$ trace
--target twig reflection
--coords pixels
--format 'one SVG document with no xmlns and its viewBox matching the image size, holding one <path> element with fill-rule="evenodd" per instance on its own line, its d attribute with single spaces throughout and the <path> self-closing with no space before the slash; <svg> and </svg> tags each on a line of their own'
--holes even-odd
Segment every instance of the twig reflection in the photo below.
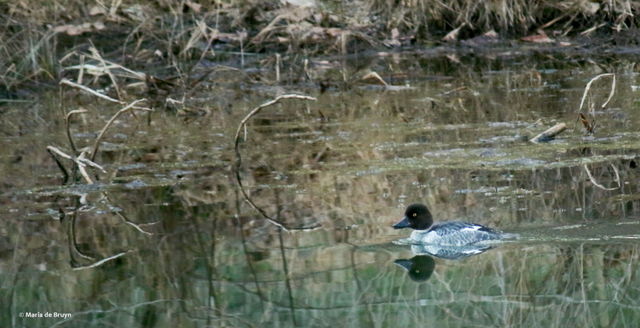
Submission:
<svg viewBox="0 0 640 328">
<path fill-rule="evenodd" d="M 292 322 L 293 326 L 297 326 L 296 321 L 294 301 L 290 278 L 289 269 L 284 247 L 283 236 L 283 228 L 278 228 L 278 234 L 280 250 L 283 265 L 283 269 L 285 276 L 285 284 L 286 284 L 289 301 Z M 280 199 L 279 194 L 276 189 L 275 195 L 276 211 L 276 218 L 280 221 L 281 212 L 282 208 Z"/>
<path fill-rule="evenodd" d="M 353 275 L 356 283 L 356 287 L 360 296 L 357 300 L 359 304 L 363 303 L 364 298 L 365 294 L 364 290 L 362 287 L 362 283 L 360 278 L 358 274 L 358 270 L 356 268 L 355 253 L 357 249 L 357 245 L 353 244 L 349 240 L 350 235 L 349 234 L 350 230 L 346 229 L 345 232 L 345 243 L 351 245 L 350 256 L 350 262 Z M 370 307 L 367 307 L 366 312 L 368 321 L 366 325 L 370 327 L 374 326 L 374 320 L 371 311 Z"/>
<path fill-rule="evenodd" d="M 199 222 L 197 213 L 189 213 L 192 218 L 191 222 L 193 226 L 195 233 L 196 242 L 200 250 L 202 256 L 205 260 L 205 268 L 207 277 L 208 289 L 208 296 L 206 301 L 207 309 L 211 309 L 216 317 L 222 316 L 222 312 L 220 306 L 219 298 L 214 285 L 214 281 L 216 281 L 218 277 L 215 260 L 216 242 L 216 231 L 217 219 L 216 217 L 212 218 L 211 241 L 211 245 L 209 250 L 206 249 L 205 244 L 202 238 L 202 229 Z M 211 316 L 207 316 L 207 326 L 211 326 Z"/>
<path fill-rule="evenodd" d="M 240 218 L 240 201 L 237 189 L 235 189 L 235 207 L 236 213 L 235 217 L 241 239 L 241 242 L 245 256 L 246 261 L 252 276 L 256 289 L 258 295 L 261 301 L 262 312 L 264 312 L 264 296 L 261 290 L 260 284 L 258 280 L 256 272 L 247 247 L 247 243 L 246 239 L 244 235 L 244 224 Z"/>
<path fill-rule="evenodd" d="M 245 200 L 269 222 L 284 230 L 302 230 L 311 229 L 320 225 L 316 224 L 310 227 L 298 227 L 296 228 L 288 227 L 282 222 L 277 219 L 270 216 L 261 208 L 254 203 L 247 193 L 243 185 L 240 171 L 242 163 L 242 159 L 240 151 L 240 137 L 241 131 L 245 130 L 245 139 L 246 137 L 246 124 L 249 120 L 252 117 L 264 108 L 275 104 L 284 99 L 289 99 L 316 100 L 316 98 L 300 95 L 289 94 L 285 95 L 282 95 L 255 108 L 247 115 L 242 120 L 238 126 L 235 136 L 234 143 L 234 147 L 236 158 L 235 173 L 236 181 Z"/>
<path fill-rule="evenodd" d="M 62 218 L 61 221 L 66 222 L 67 226 L 67 235 L 70 259 L 72 270 L 81 270 L 94 268 L 125 255 L 133 251 L 128 250 L 96 261 L 94 257 L 88 255 L 83 253 L 78 246 L 76 235 L 76 224 L 78 209 L 80 204 L 79 197 L 76 201 L 76 205 L 72 215 L 66 221 L 64 211 L 60 210 Z M 83 258 L 85 260 L 89 260 L 94 262 L 84 265 L 80 264 L 76 256 Z"/>
</svg>

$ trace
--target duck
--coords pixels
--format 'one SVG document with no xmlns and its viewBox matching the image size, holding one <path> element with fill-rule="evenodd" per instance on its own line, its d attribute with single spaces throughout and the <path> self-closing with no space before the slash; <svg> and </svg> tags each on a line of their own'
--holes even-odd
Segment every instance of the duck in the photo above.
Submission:
<svg viewBox="0 0 640 328">
<path fill-rule="evenodd" d="M 426 244 L 444 246 L 468 246 L 488 241 L 503 239 L 506 235 L 500 231 L 478 224 L 459 221 L 446 222 L 434 224 L 432 215 L 426 205 L 417 203 L 408 206 L 405 211 L 404 216 L 400 221 L 392 226 L 395 229 L 411 228 L 415 230 L 411 234 L 408 241 L 413 244 Z"/>
<path fill-rule="evenodd" d="M 481 254 L 495 247 L 495 245 L 479 243 L 477 243 L 461 246 L 439 245 L 430 244 L 413 242 L 409 240 L 405 242 L 411 243 L 411 250 L 414 255 L 427 255 L 442 259 L 451 260 L 460 260 Z"/>
</svg>

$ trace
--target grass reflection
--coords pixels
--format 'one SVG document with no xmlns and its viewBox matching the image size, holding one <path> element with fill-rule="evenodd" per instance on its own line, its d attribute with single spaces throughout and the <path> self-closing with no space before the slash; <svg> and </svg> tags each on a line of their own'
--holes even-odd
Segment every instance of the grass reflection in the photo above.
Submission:
<svg viewBox="0 0 640 328">
<path fill-rule="evenodd" d="M 230 91 L 237 99 L 228 111 L 215 111 L 208 117 L 183 121 L 170 113 L 157 113 L 150 122 L 116 121 L 95 158 L 108 170 L 95 185 L 57 185 L 61 174 L 43 150 L 53 140 L 67 140 L 60 127 L 36 126 L 10 110 L 3 125 L 6 135 L 24 134 L 18 143 L 13 136 L 0 139 L 6 153 L 0 166 L 3 187 L 0 231 L 0 306 L 9 316 L 0 317 L 1 327 L 136 327 L 174 327 L 407 326 L 411 325 L 564 327 L 569 326 L 633 326 L 639 315 L 638 247 L 640 207 L 638 203 L 638 113 L 631 88 L 622 88 L 610 111 L 598 113 L 599 131 L 591 138 L 574 129 L 552 144 L 531 145 L 523 138 L 558 120 L 575 119 L 575 105 L 589 76 L 608 65 L 619 74 L 622 85 L 638 84 L 630 61 L 581 64 L 507 59 L 463 58 L 460 68 L 440 58 L 441 68 L 416 54 L 408 59 L 379 58 L 377 66 L 404 67 L 414 88 L 391 92 L 355 85 L 319 94 L 313 110 L 305 111 L 296 105 L 280 104 L 254 118 L 242 149 L 243 165 L 239 172 L 254 203 L 280 222 L 297 226 L 322 225 L 311 231 L 284 231 L 269 223 L 243 199 L 234 180 L 232 134 L 249 109 L 263 102 L 262 90 Z M 402 236 L 389 228 L 409 202 L 427 202 L 441 220 L 460 218 L 517 233 L 526 238 L 459 261 L 415 256 L 410 247 L 390 244 Z M 103 126 L 89 121 L 72 125 L 77 149 L 93 144 L 92 133 Z M 71 318 L 62 320 L 34 320 L 18 316 L 24 312 L 71 312 Z M 614 191 L 595 188 L 581 166 L 588 164 L 596 180 L 605 186 L 617 186 L 612 164 L 618 171 L 622 186 Z M 411 275 L 394 263 L 412 257 L 429 277 Z M 120 257 L 86 270 L 73 270 L 72 260 L 83 266 L 124 251 Z M 86 102 L 93 112 L 119 110 Z"/>
</svg>

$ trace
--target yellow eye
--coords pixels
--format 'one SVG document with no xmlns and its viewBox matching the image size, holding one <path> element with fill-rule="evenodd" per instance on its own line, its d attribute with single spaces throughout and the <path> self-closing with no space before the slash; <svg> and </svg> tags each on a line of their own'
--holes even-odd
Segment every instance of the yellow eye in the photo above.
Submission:
<svg viewBox="0 0 640 328">
<path fill-rule="evenodd" d="M 417 216 L 417 213 L 413 213 L 412 216 L 415 217 Z"/>
</svg>

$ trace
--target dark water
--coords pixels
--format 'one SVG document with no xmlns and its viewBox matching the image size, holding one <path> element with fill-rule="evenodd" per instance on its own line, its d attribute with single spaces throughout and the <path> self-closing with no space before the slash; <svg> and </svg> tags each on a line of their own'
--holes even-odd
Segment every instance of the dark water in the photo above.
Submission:
<svg viewBox="0 0 640 328">
<path fill-rule="evenodd" d="M 61 102 L 57 91 L 29 103 L 6 103 L 0 107 L 0 205 L 0 294 L 2 327 L 382 327 L 397 326 L 510 327 L 635 327 L 640 317 L 639 259 L 640 220 L 640 115 L 636 57 L 616 55 L 595 57 L 507 52 L 484 54 L 428 54 L 386 55 L 312 62 L 309 78 L 291 68 L 285 80 L 275 83 L 272 67 L 259 67 L 262 79 L 223 70 L 212 75 L 208 90 L 193 96 L 179 110 L 120 116 L 105 136 L 96 160 L 106 170 L 92 186 L 80 180 L 62 186 L 62 174 L 45 149 L 50 144 L 70 152 L 65 132 L 64 113 L 83 107 L 90 112 L 72 118 L 71 131 L 77 148 L 91 147 L 101 128 L 119 107 L 67 89 Z M 415 253 L 410 246 L 391 243 L 410 233 L 389 228 L 412 202 L 428 203 L 437 220 L 461 219 L 499 228 L 522 237 L 458 261 Z M 265 109 L 248 122 L 246 140 L 240 144 L 243 164 L 239 175 L 251 199 L 265 214 L 291 228 L 285 231 L 270 223 L 242 197 L 234 172 L 234 134 L 241 119 L 253 108 L 283 92 L 317 96 L 317 102 L 289 100 Z M 599 106 L 609 94 L 610 78 L 594 83 L 589 104 L 595 105 L 596 134 L 586 135 L 577 115 L 584 87 L 593 76 L 609 72 L 617 74 L 616 94 L 604 111 Z M 527 139 L 562 121 L 569 129 L 548 144 L 531 144 Z M 358 81 L 368 71 L 375 71 L 397 88 L 384 88 Z"/>
</svg>

